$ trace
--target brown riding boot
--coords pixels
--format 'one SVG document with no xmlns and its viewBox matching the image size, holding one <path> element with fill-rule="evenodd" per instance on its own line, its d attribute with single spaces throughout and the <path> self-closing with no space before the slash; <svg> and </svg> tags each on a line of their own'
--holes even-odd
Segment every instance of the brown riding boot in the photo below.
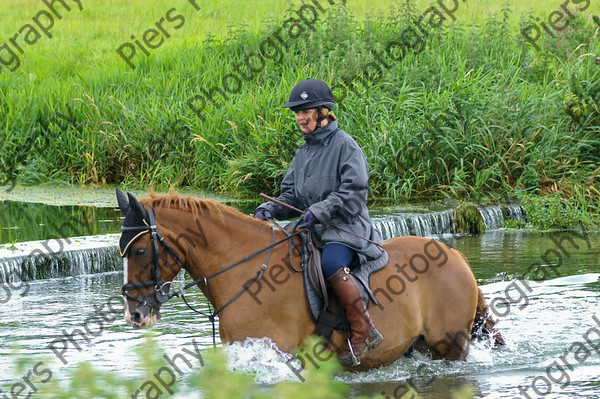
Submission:
<svg viewBox="0 0 600 399">
<path fill-rule="evenodd" d="M 346 317 L 350 325 L 350 335 L 349 340 L 350 348 L 339 355 L 339 359 L 342 365 L 356 365 L 360 364 L 360 360 L 367 352 L 370 348 L 374 348 L 382 342 L 383 338 L 381 334 L 374 326 L 361 295 L 355 279 L 349 274 L 350 270 L 346 267 L 339 270 L 332 276 L 328 280 L 334 292 L 345 311 Z"/>
</svg>

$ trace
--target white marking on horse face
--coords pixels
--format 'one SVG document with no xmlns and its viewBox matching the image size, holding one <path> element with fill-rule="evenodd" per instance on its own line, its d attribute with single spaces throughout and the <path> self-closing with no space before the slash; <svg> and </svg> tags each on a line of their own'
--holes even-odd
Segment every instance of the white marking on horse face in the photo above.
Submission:
<svg viewBox="0 0 600 399">
<path fill-rule="evenodd" d="M 127 298 L 125 298 L 124 321 L 128 324 L 132 325 L 137 328 L 149 328 L 153 326 L 158 322 L 159 318 L 159 314 L 152 309 L 148 313 L 141 322 L 137 323 L 133 322 L 129 308 Z M 123 257 L 124 284 L 128 284 L 128 257 Z"/>
<path fill-rule="evenodd" d="M 159 314 L 152 309 L 151 308 L 147 315 L 143 317 L 143 319 L 139 322 L 134 322 L 131 318 L 129 313 L 127 312 L 125 316 L 125 321 L 129 324 L 136 328 L 151 328 L 158 323 L 159 318 Z"/>
<path fill-rule="evenodd" d="M 130 312 L 129 311 L 127 298 L 125 298 L 124 303 L 125 307 L 124 312 L 124 321 L 128 324 L 132 324 Z M 123 256 L 124 276 L 124 284 L 127 284 L 128 280 L 128 256 L 124 257 Z"/>
<path fill-rule="evenodd" d="M 123 257 L 124 276 L 124 284 L 127 284 L 128 278 L 128 257 Z"/>
<path fill-rule="evenodd" d="M 150 328 L 157 324 L 158 320 L 158 314 L 153 310 L 155 309 L 151 309 L 148 315 L 144 318 L 142 322 L 146 328 Z"/>
</svg>

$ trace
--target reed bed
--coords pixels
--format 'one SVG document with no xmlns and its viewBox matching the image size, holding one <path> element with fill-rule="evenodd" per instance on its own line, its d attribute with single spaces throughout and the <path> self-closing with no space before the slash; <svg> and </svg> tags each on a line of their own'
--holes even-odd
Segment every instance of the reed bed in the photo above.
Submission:
<svg viewBox="0 0 600 399">
<path fill-rule="evenodd" d="M 543 30 L 535 50 L 520 31 L 560 6 L 549 1 L 536 2 L 535 9 L 512 3 L 488 5 L 484 2 L 468 2 L 438 29 L 431 29 L 426 39 L 408 49 L 398 62 L 386 57 L 386 68 L 367 67 L 423 13 L 430 3 L 409 1 L 391 2 L 374 1 L 331 6 L 312 27 L 275 50 L 263 69 L 242 82 L 241 89 L 198 113 L 189 107 L 190 99 L 222 84 L 222 79 L 254 52 L 300 8 L 296 2 L 217 2 L 223 6 L 195 11 L 186 1 L 170 2 L 163 0 L 150 3 L 117 1 L 83 3 L 83 11 L 73 10 L 55 22 L 52 39 L 44 37 L 21 56 L 22 65 L 13 72 L 0 68 L 0 124 L 2 131 L 0 181 L 42 182 L 59 180 L 75 184 L 124 184 L 132 187 L 182 185 L 245 197 L 262 191 L 275 192 L 302 138 L 289 111 L 281 108 L 295 82 L 309 76 L 329 81 L 341 103 L 335 110 L 342 128 L 359 141 L 369 161 L 372 193 L 376 197 L 409 198 L 424 196 L 476 197 L 521 192 L 562 194 L 598 211 L 600 168 L 600 20 L 594 4 L 584 11 L 574 10 L 568 27 L 552 36 Z M 132 70 L 114 51 L 133 34 L 139 36 L 173 6 L 184 16 L 187 22 L 147 56 L 136 54 Z M 8 38 L 41 7 L 33 2 L 22 7 L 15 3 L 3 9 L 15 22 L 0 28 L 3 38 Z"/>
</svg>

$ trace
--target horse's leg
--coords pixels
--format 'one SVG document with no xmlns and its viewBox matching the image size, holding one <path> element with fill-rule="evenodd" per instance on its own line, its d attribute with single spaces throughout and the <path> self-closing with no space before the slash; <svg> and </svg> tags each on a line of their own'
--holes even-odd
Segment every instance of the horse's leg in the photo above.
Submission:
<svg viewBox="0 0 600 399">
<path fill-rule="evenodd" d="M 369 310 L 372 319 L 375 325 L 384 337 L 383 342 L 376 348 L 368 351 L 360 366 L 352 369 L 357 371 L 366 370 L 372 367 L 378 367 L 392 363 L 404 354 L 424 331 L 424 327 L 420 303 L 421 299 L 419 282 L 409 282 L 398 270 L 397 265 L 405 264 L 410 260 L 406 252 L 402 247 L 400 238 L 386 241 L 386 249 L 390 258 L 388 264 L 385 268 L 371 276 L 371 286 L 379 304 L 371 303 Z"/>
<path fill-rule="evenodd" d="M 435 359 L 460 360 L 465 360 L 468 354 L 470 342 L 470 335 L 468 330 L 461 330 L 452 332 L 445 331 L 443 335 L 427 336 L 426 341 L 431 352 L 432 357 Z"/>
<path fill-rule="evenodd" d="M 434 358 L 442 358 L 450 360 L 464 360 L 468 354 L 471 337 L 471 330 L 475 319 L 478 300 L 478 293 L 477 284 L 470 267 L 460 252 L 447 248 L 448 261 L 444 266 L 433 270 L 441 275 L 437 278 L 425 279 L 427 284 L 423 288 L 428 289 L 430 293 L 429 313 L 426 317 L 424 338 L 431 351 Z"/>
</svg>

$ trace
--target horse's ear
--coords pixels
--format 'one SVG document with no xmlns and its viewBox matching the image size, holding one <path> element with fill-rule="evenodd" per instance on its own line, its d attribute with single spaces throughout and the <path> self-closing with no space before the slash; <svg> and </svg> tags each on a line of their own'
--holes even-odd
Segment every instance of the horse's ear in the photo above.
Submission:
<svg viewBox="0 0 600 399">
<path fill-rule="evenodd" d="M 131 209 L 137 217 L 141 220 L 146 220 L 146 222 L 148 218 L 148 214 L 147 212 L 144 208 L 132 194 L 128 192 L 127 194 L 129 199 L 129 204 L 131 208 Z"/>
<path fill-rule="evenodd" d="M 127 198 L 124 193 L 117 188 L 116 190 L 116 194 L 118 205 L 123 214 L 125 215 L 129 212 L 130 208 L 129 202 Z"/>
</svg>

